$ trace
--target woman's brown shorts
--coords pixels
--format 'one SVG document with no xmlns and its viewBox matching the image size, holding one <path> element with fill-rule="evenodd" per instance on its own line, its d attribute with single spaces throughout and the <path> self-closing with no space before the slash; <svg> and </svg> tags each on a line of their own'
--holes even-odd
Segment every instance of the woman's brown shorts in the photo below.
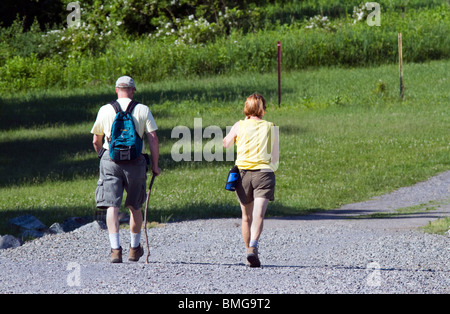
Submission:
<svg viewBox="0 0 450 314">
<path fill-rule="evenodd" d="M 236 188 L 236 194 L 240 203 L 245 205 L 252 202 L 256 198 L 263 198 L 268 199 L 272 202 L 274 200 L 275 180 L 275 176 L 274 172 L 270 171 L 262 170 L 240 170 L 240 177 L 237 183 Z"/>
</svg>

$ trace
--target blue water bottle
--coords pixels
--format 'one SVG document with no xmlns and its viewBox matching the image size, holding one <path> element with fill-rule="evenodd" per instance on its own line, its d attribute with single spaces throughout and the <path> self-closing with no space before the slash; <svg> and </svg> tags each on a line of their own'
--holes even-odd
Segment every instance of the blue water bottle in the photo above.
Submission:
<svg viewBox="0 0 450 314">
<path fill-rule="evenodd" d="M 239 178 L 239 170 L 237 166 L 235 166 L 229 171 L 225 189 L 229 191 L 235 191 L 237 182 Z"/>
</svg>

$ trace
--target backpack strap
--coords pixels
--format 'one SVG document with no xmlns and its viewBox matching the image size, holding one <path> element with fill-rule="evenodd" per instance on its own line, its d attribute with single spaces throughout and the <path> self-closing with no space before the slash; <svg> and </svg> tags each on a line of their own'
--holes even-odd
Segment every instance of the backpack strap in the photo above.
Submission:
<svg viewBox="0 0 450 314">
<path fill-rule="evenodd" d="M 131 116 L 133 109 L 134 111 L 134 108 L 140 103 L 134 100 L 132 100 L 128 105 L 128 106 L 125 112 L 130 114 Z M 136 134 L 142 141 L 142 137 L 138 134 L 137 128 L 136 130 Z"/>
<path fill-rule="evenodd" d="M 115 100 L 113 101 L 110 102 L 110 103 L 113 107 L 116 113 L 116 114 L 122 111 L 119 103 Z"/>
<path fill-rule="evenodd" d="M 126 110 L 125 111 L 126 113 L 130 113 L 131 114 L 134 109 L 139 102 L 132 100 L 128 105 Z M 113 101 L 110 102 L 110 103 L 113 107 L 116 113 L 116 114 L 122 111 L 119 103 L 115 100 Z"/>
<path fill-rule="evenodd" d="M 134 109 L 139 102 L 138 102 L 134 100 L 132 100 L 128 105 L 126 111 L 124 112 L 129 113 L 131 114 Z"/>
</svg>

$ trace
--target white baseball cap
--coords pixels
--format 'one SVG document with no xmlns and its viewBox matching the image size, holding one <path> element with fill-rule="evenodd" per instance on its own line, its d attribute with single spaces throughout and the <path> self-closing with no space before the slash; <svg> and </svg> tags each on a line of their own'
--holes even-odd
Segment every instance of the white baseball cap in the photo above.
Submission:
<svg viewBox="0 0 450 314">
<path fill-rule="evenodd" d="M 127 76 L 121 76 L 116 82 L 116 87 L 119 88 L 128 88 L 130 87 L 135 88 L 135 84 L 133 79 L 131 77 Z"/>
</svg>

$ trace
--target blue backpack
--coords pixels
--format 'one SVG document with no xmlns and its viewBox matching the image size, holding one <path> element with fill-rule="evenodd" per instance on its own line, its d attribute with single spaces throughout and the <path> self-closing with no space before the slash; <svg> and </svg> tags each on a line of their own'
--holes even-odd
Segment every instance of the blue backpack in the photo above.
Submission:
<svg viewBox="0 0 450 314">
<path fill-rule="evenodd" d="M 115 110 L 116 114 L 111 131 L 111 137 L 109 141 L 109 154 L 111 159 L 116 162 L 130 161 L 139 157 L 142 153 L 143 142 L 136 130 L 132 116 L 132 112 L 138 102 L 132 100 L 128 105 L 126 111 L 122 111 L 118 101 L 113 101 L 110 103 Z"/>
</svg>

